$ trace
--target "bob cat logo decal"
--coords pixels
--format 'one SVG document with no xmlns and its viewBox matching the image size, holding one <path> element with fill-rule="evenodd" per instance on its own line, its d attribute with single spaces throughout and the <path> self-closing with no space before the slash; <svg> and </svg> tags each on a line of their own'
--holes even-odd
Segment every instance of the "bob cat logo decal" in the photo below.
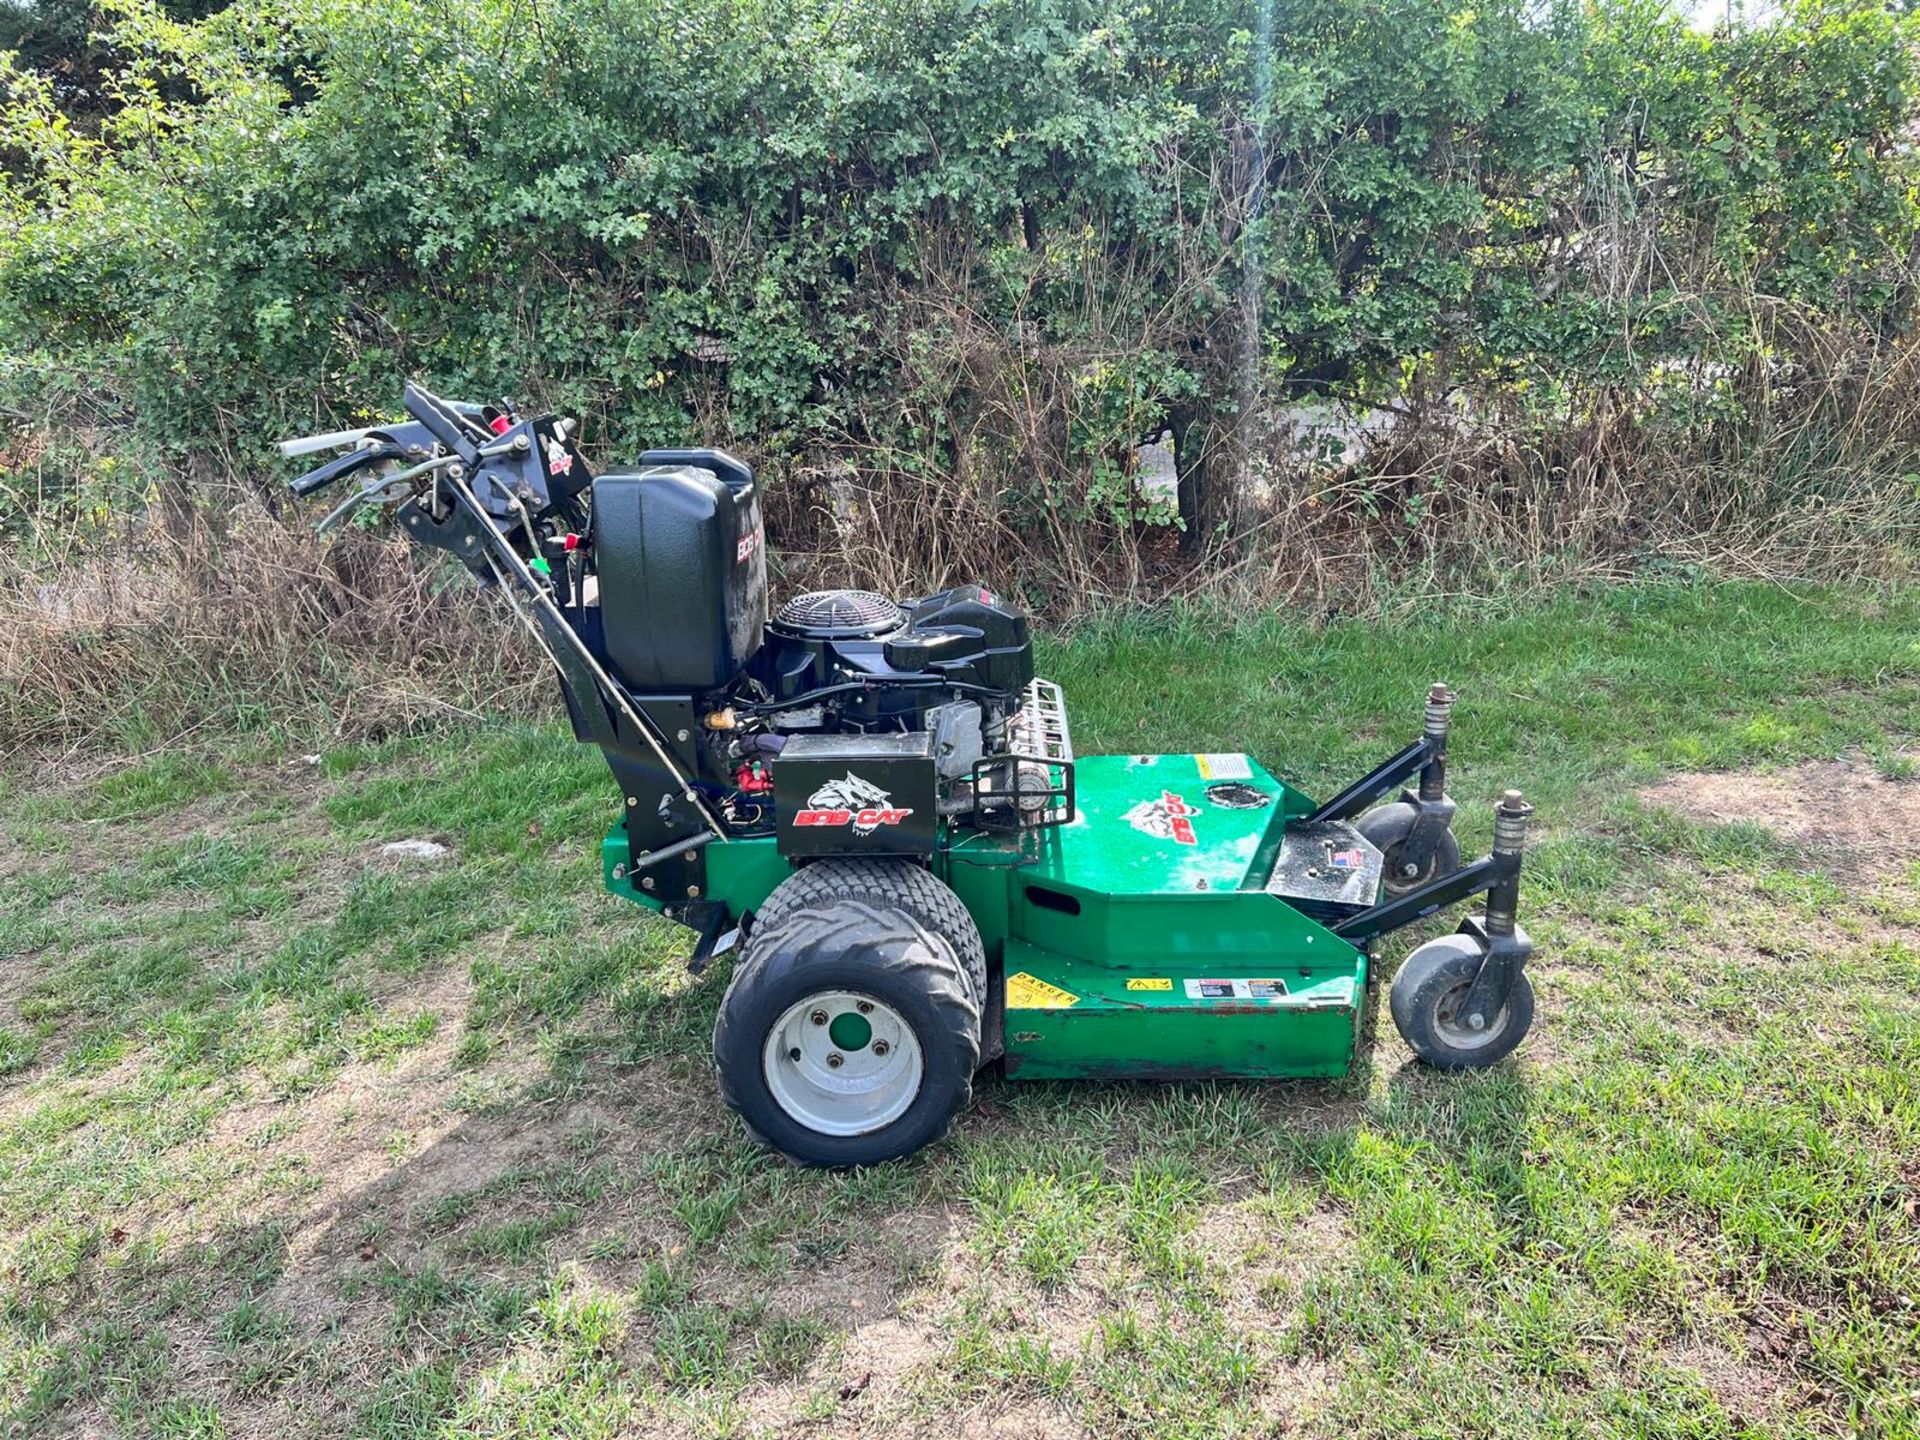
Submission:
<svg viewBox="0 0 1920 1440">
<path fill-rule="evenodd" d="M 1190 846 L 1198 844 L 1192 817 L 1202 813 L 1171 791 L 1163 791 L 1158 798 L 1138 803 L 1127 812 L 1124 818 L 1134 828 L 1157 839 L 1172 839 L 1178 844 Z"/>
<path fill-rule="evenodd" d="M 813 792 L 806 807 L 794 813 L 794 826 L 851 826 L 855 836 L 870 835 L 880 827 L 897 825 L 914 813 L 912 809 L 891 806 L 889 793 L 849 772 L 844 779 L 829 782 Z"/>
</svg>

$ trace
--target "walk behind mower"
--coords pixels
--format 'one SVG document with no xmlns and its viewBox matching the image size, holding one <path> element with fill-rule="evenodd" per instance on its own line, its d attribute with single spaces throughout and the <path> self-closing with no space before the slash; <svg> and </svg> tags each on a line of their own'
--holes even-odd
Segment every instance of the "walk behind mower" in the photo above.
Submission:
<svg viewBox="0 0 1920 1440">
<path fill-rule="evenodd" d="M 800 1162 L 839 1167 L 904 1157 L 943 1135 L 982 1067 L 998 1062 L 1008 1079 L 1336 1076 L 1348 1070 L 1363 1034 L 1376 941 L 1481 892 L 1486 909 L 1413 951 L 1390 985 L 1392 1019 L 1416 1057 L 1440 1069 L 1483 1068 L 1510 1054 L 1529 1028 L 1535 1005 L 1524 967 L 1532 946 L 1515 917 L 1528 806 L 1515 790 L 1496 803 L 1491 854 L 1462 866 L 1444 782 L 1452 693 L 1432 686 L 1417 739 L 1330 799 L 1318 803 L 1244 753 L 1074 755 L 1062 691 L 1036 674 L 1026 617 L 980 584 L 901 601 L 856 588 L 794 595 L 770 615 L 759 491 L 749 467 L 719 450 L 649 450 L 631 467 L 591 476 L 568 420 L 448 401 L 409 385 L 406 422 L 285 443 L 287 455 L 345 452 L 292 484 L 301 496 L 357 474 L 361 485 L 327 520 L 369 503 L 390 507 L 414 543 L 451 554 L 508 599 L 554 661 L 576 737 L 603 750 L 623 805 L 601 848 L 605 887 L 693 930 L 692 969 L 738 950 L 713 1037 L 719 1093 L 764 1141 Z"/>
</svg>

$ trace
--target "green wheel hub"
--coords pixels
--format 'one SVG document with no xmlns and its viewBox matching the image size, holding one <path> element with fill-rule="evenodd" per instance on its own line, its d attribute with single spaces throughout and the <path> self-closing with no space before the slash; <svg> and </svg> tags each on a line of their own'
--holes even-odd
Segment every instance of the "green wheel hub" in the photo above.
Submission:
<svg viewBox="0 0 1920 1440">
<path fill-rule="evenodd" d="M 833 1044 L 841 1050 L 857 1052 L 864 1049 L 872 1039 L 872 1026 L 865 1016 L 856 1010 L 850 1010 L 837 1015 L 830 1024 L 828 1032 Z"/>
</svg>

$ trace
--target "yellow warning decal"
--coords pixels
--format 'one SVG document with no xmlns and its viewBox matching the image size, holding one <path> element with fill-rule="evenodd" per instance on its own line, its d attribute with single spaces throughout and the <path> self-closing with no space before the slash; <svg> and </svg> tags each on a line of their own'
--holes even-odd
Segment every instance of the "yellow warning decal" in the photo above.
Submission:
<svg viewBox="0 0 1920 1440">
<path fill-rule="evenodd" d="M 1172 991 L 1172 982 L 1170 978 L 1160 977 L 1148 977 L 1146 978 L 1131 978 L 1126 981 L 1126 988 L 1130 991 Z"/>
<path fill-rule="evenodd" d="M 1024 972 L 1007 976 L 1005 1005 L 1009 1009 L 1049 1009 L 1068 1008 L 1078 1003 L 1079 996 Z"/>
</svg>

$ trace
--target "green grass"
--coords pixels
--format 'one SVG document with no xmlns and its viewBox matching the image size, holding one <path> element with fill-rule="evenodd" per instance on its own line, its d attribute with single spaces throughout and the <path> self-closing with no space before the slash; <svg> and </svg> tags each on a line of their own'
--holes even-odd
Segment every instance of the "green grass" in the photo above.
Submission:
<svg viewBox="0 0 1920 1440">
<path fill-rule="evenodd" d="M 1067 685 L 1081 750 L 1245 749 L 1317 792 L 1404 740 L 1431 678 L 1459 688 L 1453 786 L 1469 846 L 1484 842 L 1490 799 L 1518 783 L 1541 805 L 1525 894 L 1542 1013 L 1516 1064 L 1451 1078 L 1410 1067 L 1389 1023 L 1351 1075 L 1333 1084 L 1013 1085 L 989 1079 L 948 1142 L 909 1163 L 844 1176 L 795 1171 L 753 1147 L 712 1096 L 705 1049 L 725 973 L 685 974 L 686 935 L 598 892 L 595 846 L 615 798 L 597 757 L 553 729 L 487 726 L 326 751 L 317 767 L 217 749 L 131 760 L 82 785 L 42 771 L 7 776 L 0 909 L 0 1432 L 153 1436 L 509 1436 L 1013 1433 L 1145 1436 L 1920 1436 L 1920 841 L 1889 836 L 1904 861 L 1869 874 L 1750 822 L 1711 826 L 1636 802 L 1633 791 L 1672 769 L 1771 769 L 1840 756 L 1883 784 L 1912 785 L 1920 717 L 1920 599 L 1904 593 L 1714 586 L 1603 590 L 1520 615 L 1453 610 L 1416 625 L 1232 626 L 1199 614 L 1113 624 L 1044 643 L 1044 669 Z M 455 855 L 436 866 L 383 861 L 381 843 L 414 834 L 448 839 Z"/>
</svg>

